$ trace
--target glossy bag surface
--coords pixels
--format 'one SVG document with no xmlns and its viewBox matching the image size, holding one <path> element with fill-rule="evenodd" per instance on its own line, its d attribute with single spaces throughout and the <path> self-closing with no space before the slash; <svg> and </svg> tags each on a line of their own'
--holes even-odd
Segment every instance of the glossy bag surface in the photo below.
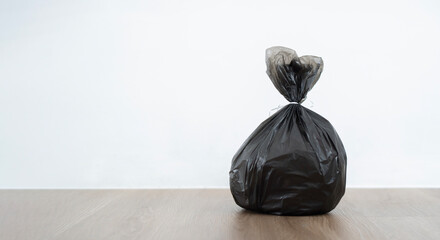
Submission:
<svg viewBox="0 0 440 240">
<path fill-rule="evenodd" d="M 328 212 L 335 208 L 345 192 L 347 159 L 344 147 L 335 129 L 325 118 L 301 105 L 309 91 L 320 77 L 323 67 L 323 62 L 321 58 L 313 56 L 298 57 L 295 51 L 282 47 L 274 47 L 266 50 L 267 73 L 277 89 L 290 103 L 263 122 L 248 138 L 233 157 L 230 173 L 230 189 L 236 203 L 243 208 L 250 210 L 280 215 L 305 215 L 320 214 Z"/>
</svg>

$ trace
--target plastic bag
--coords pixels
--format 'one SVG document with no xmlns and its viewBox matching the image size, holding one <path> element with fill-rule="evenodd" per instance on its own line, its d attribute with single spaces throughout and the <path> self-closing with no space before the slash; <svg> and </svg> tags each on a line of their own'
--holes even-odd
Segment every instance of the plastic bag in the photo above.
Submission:
<svg viewBox="0 0 440 240">
<path fill-rule="evenodd" d="M 312 56 L 306 56 L 298 57 L 294 50 L 282 47 L 273 47 L 266 50 L 267 73 L 277 89 L 290 103 L 263 122 L 248 138 L 243 144 L 233 158 L 230 173 L 230 189 L 236 203 L 243 208 L 255 211 L 279 215 L 307 215 L 327 213 L 336 207 L 345 192 L 346 178 L 346 154 L 342 143 L 335 129 L 325 118 L 301 105 L 310 90 L 318 80 L 323 69 L 323 61 L 320 57 Z"/>
</svg>

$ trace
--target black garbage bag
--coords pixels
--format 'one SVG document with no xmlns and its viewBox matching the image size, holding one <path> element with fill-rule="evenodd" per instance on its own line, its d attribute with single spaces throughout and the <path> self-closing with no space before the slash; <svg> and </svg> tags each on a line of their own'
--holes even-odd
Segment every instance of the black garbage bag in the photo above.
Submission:
<svg viewBox="0 0 440 240">
<path fill-rule="evenodd" d="M 345 192 L 346 178 L 346 154 L 342 143 L 335 129 L 325 118 L 301 105 L 309 91 L 320 77 L 323 67 L 323 61 L 320 57 L 312 56 L 306 56 L 298 57 L 294 50 L 282 47 L 273 47 L 266 50 L 267 73 L 277 89 L 290 103 L 263 122 L 248 138 L 243 144 L 233 158 L 230 173 L 230 189 L 236 203 L 243 208 L 255 211 L 279 215 L 303 215 L 322 214 L 330 211 L 336 207 Z"/>
</svg>

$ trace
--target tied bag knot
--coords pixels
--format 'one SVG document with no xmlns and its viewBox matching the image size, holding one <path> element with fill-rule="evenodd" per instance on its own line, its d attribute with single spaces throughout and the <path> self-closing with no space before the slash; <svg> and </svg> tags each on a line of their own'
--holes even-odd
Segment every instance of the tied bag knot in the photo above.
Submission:
<svg viewBox="0 0 440 240">
<path fill-rule="evenodd" d="M 267 73 L 272 82 L 279 92 L 290 102 L 302 103 L 306 98 L 308 93 L 313 87 L 318 80 L 323 70 L 323 61 L 321 57 L 307 55 L 299 57 L 295 51 L 291 49 L 283 47 L 273 47 L 266 50 L 266 57 Z"/>
</svg>

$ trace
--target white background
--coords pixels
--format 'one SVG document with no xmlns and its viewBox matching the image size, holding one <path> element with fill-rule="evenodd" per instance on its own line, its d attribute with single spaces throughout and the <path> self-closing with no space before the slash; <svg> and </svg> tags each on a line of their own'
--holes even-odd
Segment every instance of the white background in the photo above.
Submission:
<svg viewBox="0 0 440 240">
<path fill-rule="evenodd" d="M 348 187 L 440 187 L 440 107 L 440 73 L 440 5 L 438 1 L 285 1 L 119 1 L 85 1 L 0 1 L 0 188 L 77 188 L 228 187 L 228 174 L 232 156 L 249 134 L 267 117 L 270 110 L 286 102 L 273 86 L 265 72 L 265 48 L 277 45 L 293 48 L 301 55 L 317 55 L 324 59 L 324 73 L 307 98 L 313 102 L 312 109 L 328 119 L 338 131 L 348 153 Z"/>
</svg>

